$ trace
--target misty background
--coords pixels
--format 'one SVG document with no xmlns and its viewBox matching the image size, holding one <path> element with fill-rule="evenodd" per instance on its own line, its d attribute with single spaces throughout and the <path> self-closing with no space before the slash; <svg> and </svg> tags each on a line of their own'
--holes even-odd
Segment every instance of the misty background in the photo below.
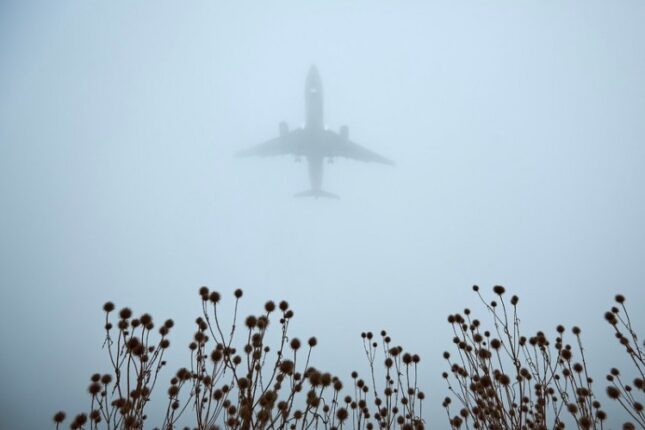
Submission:
<svg viewBox="0 0 645 430">
<path fill-rule="evenodd" d="M 397 342 L 422 356 L 421 384 L 429 399 L 425 417 L 435 429 L 448 427 L 441 401 L 448 391 L 440 376 L 447 367 L 440 353 L 452 345 L 446 316 L 467 306 L 485 316 L 470 286 L 477 283 L 488 293 L 495 283 L 520 296 L 520 317 L 527 334 L 541 328 L 551 333 L 557 323 L 581 325 L 589 364 L 608 413 L 623 418 L 604 395 L 604 374 L 615 364 L 628 368 L 603 316 L 618 291 L 627 296 L 636 330 L 644 333 L 645 211 L 645 84 L 645 4 L 641 1 L 293 1 L 261 2 L 0 1 L 0 335 L 0 427 L 16 429 L 49 428 L 54 411 L 77 412 L 88 407 L 87 383 L 92 372 L 109 370 L 103 343 L 103 304 L 106 300 L 176 322 L 161 391 L 177 367 L 187 365 L 189 343 L 200 307 L 197 290 L 202 284 L 222 292 L 231 306 L 233 289 L 245 289 L 241 315 L 257 312 L 266 299 L 287 299 L 296 312 L 291 334 L 320 339 L 312 365 L 332 371 L 348 382 L 350 370 L 367 371 L 359 332 L 386 328 Z M 342 196 L 340 200 L 294 199 L 292 194 L 309 188 L 306 165 L 289 158 L 235 159 L 234 152 L 277 136 L 280 120 L 295 128 L 304 122 L 304 79 L 310 64 L 316 64 L 323 80 L 326 125 L 334 129 L 348 124 L 350 139 L 396 161 L 395 168 L 340 159 L 325 168 L 324 189 Z"/>
</svg>

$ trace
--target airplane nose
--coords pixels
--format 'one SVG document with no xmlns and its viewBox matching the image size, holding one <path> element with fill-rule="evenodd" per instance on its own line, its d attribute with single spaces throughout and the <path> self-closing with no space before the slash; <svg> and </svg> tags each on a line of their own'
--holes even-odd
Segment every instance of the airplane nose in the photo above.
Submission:
<svg viewBox="0 0 645 430">
<path fill-rule="evenodd" d="M 321 84 L 320 76 L 318 71 L 315 65 L 312 64 L 309 69 L 307 76 L 307 87 L 312 88 L 320 88 Z"/>
</svg>

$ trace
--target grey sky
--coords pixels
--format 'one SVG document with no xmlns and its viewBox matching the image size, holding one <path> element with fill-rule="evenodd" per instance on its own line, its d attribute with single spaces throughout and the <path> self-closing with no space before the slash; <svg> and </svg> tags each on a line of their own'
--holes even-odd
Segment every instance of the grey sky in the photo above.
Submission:
<svg viewBox="0 0 645 430">
<path fill-rule="evenodd" d="M 364 365 L 359 332 L 387 328 L 397 340 L 423 356 L 423 383 L 432 403 L 428 417 L 437 425 L 444 425 L 441 351 L 451 346 L 446 314 L 477 304 L 469 287 L 501 284 L 521 296 L 523 324 L 530 330 L 574 323 L 582 325 L 594 373 L 602 378 L 619 351 L 601 317 L 616 291 L 624 293 L 634 308 L 642 308 L 645 248 L 644 170 L 645 154 L 645 3 L 641 1 L 339 1 L 252 2 L 3 1 L 0 6 L 0 374 L 6 388 L 0 394 L 0 424 L 16 429 L 46 428 L 54 410 L 85 407 L 85 386 L 91 372 L 107 369 L 101 350 L 102 302 L 109 300 L 176 321 L 171 368 L 181 366 L 198 307 L 197 288 L 204 284 L 228 294 L 240 286 L 247 293 L 243 312 L 253 312 L 268 298 L 289 300 L 296 311 L 295 334 L 316 334 L 321 342 L 315 363 L 347 377 L 350 370 Z M 324 86 L 326 123 L 335 130 L 347 123 L 351 139 L 397 161 L 396 168 L 341 160 L 326 168 L 325 189 L 342 196 L 338 201 L 293 199 L 292 195 L 309 187 L 305 167 L 289 158 L 237 160 L 234 152 L 277 135 L 280 120 L 298 127 L 304 120 L 303 81 L 311 63 L 317 64 Z M 645 332 L 645 316 L 634 316 L 639 332 Z"/>
</svg>

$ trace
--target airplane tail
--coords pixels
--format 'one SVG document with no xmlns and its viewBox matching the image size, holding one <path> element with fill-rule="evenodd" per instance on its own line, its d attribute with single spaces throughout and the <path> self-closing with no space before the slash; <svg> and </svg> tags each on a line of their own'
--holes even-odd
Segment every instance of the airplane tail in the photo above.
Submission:
<svg viewBox="0 0 645 430">
<path fill-rule="evenodd" d="M 339 196 L 335 194 L 320 190 L 308 190 L 295 194 L 295 197 L 313 197 L 317 199 L 322 197 L 324 198 L 339 199 Z"/>
</svg>

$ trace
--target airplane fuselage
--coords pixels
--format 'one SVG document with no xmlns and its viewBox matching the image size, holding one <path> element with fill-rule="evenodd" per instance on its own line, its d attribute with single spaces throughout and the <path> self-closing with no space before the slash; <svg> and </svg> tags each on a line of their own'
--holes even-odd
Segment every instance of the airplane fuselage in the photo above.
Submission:
<svg viewBox="0 0 645 430">
<path fill-rule="evenodd" d="M 305 86 L 305 101 L 306 117 L 305 128 L 309 130 L 324 130 L 323 115 L 323 96 L 321 79 L 316 68 L 312 66 L 308 73 Z"/>
<path fill-rule="evenodd" d="M 305 90 L 305 108 L 306 112 L 305 133 L 308 134 L 308 140 L 311 146 L 306 156 L 309 167 L 309 171 L 311 190 L 315 192 L 320 192 L 322 184 L 324 155 L 322 151 L 316 151 L 317 147 L 320 147 L 319 143 L 324 139 L 323 95 L 321 78 L 316 68 L 312 66 L 309 71 L 306 79 Z"/>
</svg>

